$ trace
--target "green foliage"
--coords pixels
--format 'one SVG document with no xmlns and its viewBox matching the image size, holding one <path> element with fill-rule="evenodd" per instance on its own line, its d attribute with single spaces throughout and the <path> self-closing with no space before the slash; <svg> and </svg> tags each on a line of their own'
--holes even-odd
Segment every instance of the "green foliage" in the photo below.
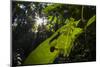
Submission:
<svg viewBox="0 0 100 67">
<path fill-rule="evenodd" d="M 42 43 L 29 55 L 24 64 L 38 64 L 49 63 L 53 63 L 54 59 L 59 55 L 60 51 L 56 51 L 52 53 L 51 51 L 50 53 L 50 48 L 51 46 L 55 46 L 56 48 L 60 48 L 64 50 L 64 56 L 68 55 L 66 56 L 68 56 L 72 47 L 73 44 L 72 44 L 76 37 L 76 35 L 80 34 L 82 31 L 82 29 L 78 28 L 71 28 L 74 27 L 73 24 L 79 23 L 79 21 L 76 21 L 76 23 L 74 22 L 70 22 L 59 29 L 54 33 L 54 35 L 53 35 L 45 41 Z M 55 37 L 55 34 L 56 36 L 59 31 L 61 34 L 58 38 L 57 40 L 52 41 L 50 45 L 49 46 L 49 41 L 54 37 Z M 70 25 L 72 26 L 69 26 Z M 71 31 L 73 32 L 70 32 Z"/>
<path fill-rule="evenodd" d="M 95 21 L 96 17 L 95 15 L 89 19 L 85 27 L 85 29 Z"/>
<path fill-rule="evenodd" d="M 75 45 L 73 44 L 74 42 L 81 33 L 84 32 L 82 28 L 78 28 L 77 26 L 80 21 L 79 19 L 78 21 L 70 20 L 66 19 L 68 20 L 67 24 L 63 26 L 54 33 L 51 37 L 47 39 L 42 43 L 33 51 L 32 51 L 24 63 L 25 64 L 40 64 L 53 63 L 54 59 L 62 52 L 64 57 L 65 56 L 68 57 L 71 51 L 73 46 Z M 55 52 L 50 52 L 50 47 L 53 46 L 54 46 L 59 49 L 63 49 L 62 50 L 54 51 Z M 58 38 L 54 40 L 49 44 L 49 41 L 56 36 L 59 31 L 60 33 L 60 34 Z M 92 20 L 90 23 L 91 18 L 87 24 L 87 28 L 90 24 L 88 24 L 93 22 Z"/>
<path fill-rule="evenodd" d="M 54 11 L 56 11 L 59 6 L 60 8 L 61 4 L 52 4 L 43 9 L 43 12 L 47 14 L 49 14 L 49 12 Z"/>
<path fill-rule="evenodd" d="M 53 16 L 49 16 L 48 18 L 48 22 L 49 20 L 51 22 L 53 18 Z"/>
</svg>

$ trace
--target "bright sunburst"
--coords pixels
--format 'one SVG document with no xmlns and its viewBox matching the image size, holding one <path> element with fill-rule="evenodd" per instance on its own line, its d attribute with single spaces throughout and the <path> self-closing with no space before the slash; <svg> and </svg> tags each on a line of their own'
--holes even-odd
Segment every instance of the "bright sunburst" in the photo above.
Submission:
<svg viewBox="0 0 100 67">
<path fill-rule="evenodd" d="M 36 23 L 37 25 L 41 25 L 43 22 L 43 18 L 40 18 L 38 15 L 36 18 Z"/>
</svg>

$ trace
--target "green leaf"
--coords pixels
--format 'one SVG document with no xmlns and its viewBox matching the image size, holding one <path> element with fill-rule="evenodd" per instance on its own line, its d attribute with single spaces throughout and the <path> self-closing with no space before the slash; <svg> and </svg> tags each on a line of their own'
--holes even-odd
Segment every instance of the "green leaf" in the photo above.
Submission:
<svg viewBox="0 0 100 67">
<path fill-rule="evenodd" d="M 48 19 L 51 23 L 51 20 L 52 22 L 53 16 L 49 16 Z"/>
<path fill-rule="evenodd" d="M 54 23 L 56 23 L 57 19 L 57 17 L 55 15 L 53 22 Z"/>
<path fill-rule="evenodd" d="M 95 15 L 89 19 L 85 27 L 85 29 L 90 25 L 96 20 L 96 16 Z"/>
</svg>

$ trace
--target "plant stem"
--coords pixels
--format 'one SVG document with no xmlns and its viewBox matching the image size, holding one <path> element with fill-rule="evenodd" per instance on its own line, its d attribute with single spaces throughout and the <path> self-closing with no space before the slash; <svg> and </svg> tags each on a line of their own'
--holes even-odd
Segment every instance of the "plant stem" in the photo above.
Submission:
<svg viewBox="0 0 100 67">
<path fill-rule="evenodd" d="M 82 23 L 84 19 L 83 15 L 84 13 L 84 6 L 82 6 L 81 17 Z"/>
</svg>

